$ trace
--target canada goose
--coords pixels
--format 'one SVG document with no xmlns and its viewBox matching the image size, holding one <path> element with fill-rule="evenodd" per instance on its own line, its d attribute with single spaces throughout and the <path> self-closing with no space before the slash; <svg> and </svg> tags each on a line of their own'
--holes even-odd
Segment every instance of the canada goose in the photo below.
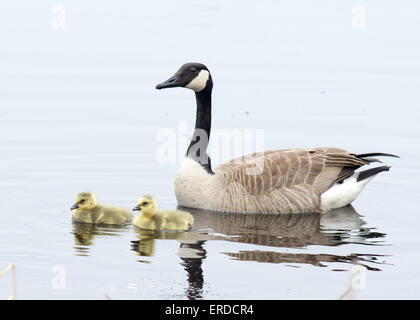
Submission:
<svg viewBox="0 0 420 320">
<path fill-rule="evenodd" d="M 175 210 L 172 211 L 168 210 L 158 210 L 156 199 L 152 196 L 148 195 L 144 195 L 138 199 L 138 205 L 132 211 L 141 211 L 141 214 L 134 219 L 133 224 L 140 229 L 153 230 L 157 230 L 161 231 L 165 230 L 182 231 L 189 230 L 193 223 L 194 219 L 191 214 L 185 211 Z"/>
<path fill-rule="evenodd" d="M 195 130 L 184 160 L 177 174 L 175 182 L 175 193 L 179 204 L 186 207 L 206 209 L 215 211 L 267 213 L 274 212 L 288 213 L 311 212 L 319 210 L 328 210 L 348 205 L 357 197 L 367 183 L 378 173 L 389 170 L 389 166 L 382 166 L 359 172 L 354 170 L 379 160 L 371 157 L 380 156 L 399 157 L 394 155 L 382 153 L 352 154 L 343 149 L 327 147 L 323 148 L 278 150 L 255 153 L 235 159 L 221 165 L 213 170 L 207 150 L 211 127 L 211 97 L 213 85 L 211 74 L 205 65 L 198 63 L 186 63 L 167 81 L 157 85 L 156 89 L 183 87 L 191 89 L 195 92 L 197 108 Z"/>
<path fill-rule="evenodd" d="M 74 221 L 86 223 L 99 224 L 122 224 L 127 222 L 131 222 L 132 218 L 132 212 L 128 209 L 117 207 L 98 204 L 95 195 L 91 192 L 81 192 L 77 195 L 75 204 L 71 208 L 73 211 L 72 217 Z"/>
</svg>

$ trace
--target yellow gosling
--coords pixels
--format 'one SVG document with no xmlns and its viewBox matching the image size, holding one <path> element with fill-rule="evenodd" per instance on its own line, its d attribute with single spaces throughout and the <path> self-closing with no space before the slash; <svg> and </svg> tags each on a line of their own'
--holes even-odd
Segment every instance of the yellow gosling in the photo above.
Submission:
<svg viewBox="0 0 420 320">
<path fill-rule="evenodd" d="M 121 224 L 131 222 L 132 218 L 132 212 L 128 209 L 117 207 L 98 204 L 97 203 L 95 195 L 91 192 L 81 192 L 77 195 L 75 204 L 70 209 L 73 210 L 72 217 L 73 220 L 78 222 L 94 224 Z"/>
<path fill-rule="evenodd" d="M 152 196 L 148 195 L 144 195 L 138 199 L 138 205 L 132 211 L 141 211 L 141 214 L 134 219 L 133 223 L 136 227 L 147 230 L 172 231 L 185 231 L 190 229 L 194 222 L 194 218 L 189 212 L 176 210 L 158 210 L 156 199 Z"/>
</svg>

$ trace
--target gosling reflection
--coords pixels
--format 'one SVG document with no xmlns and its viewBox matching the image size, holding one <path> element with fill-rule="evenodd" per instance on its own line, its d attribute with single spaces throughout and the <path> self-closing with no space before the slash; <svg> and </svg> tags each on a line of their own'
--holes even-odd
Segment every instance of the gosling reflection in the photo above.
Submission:
<svg viewBox="0 0 420 320">
<path fill-rule="evenodd" d="M 194 215 L 195 221 L 194 229 L 199 230 L 206 230 L 211 229 L 209 233 L 196 231 L 202 239 L 221 240 L 233 242 L 253 244 L 261 246 L 292 248 L 303 248 L 314 245 L 321 246 L 337 246 L 350 243 L 354 243 L 366 245 L 377 245 L 383 243 L 383 238 L 386 234 L 376 232 L 371 228 L 364 227 L 366 223 L 351 205 L 325 213 L 285 214 L 245 214 L 208 212 L 201 210 L 189 210 Z M 310 254 L 292 253 L 258 250 L 234 252 L 222 252 L 228 256 L 238 260 L 277 263 L 300 264 L 309 264 L 325 268 L 325 263 L 340 262 L 363 265 L 370 270 L 380 270 L 370 264 L 379 264 L 378 259 L 379 255 L 371 255 L 354 253 L 344 256 L 328 254 Z"/>
<path fill-rule="evenodd" d="M 74 245 L 75 255 L 82 256 L 89 256 L 91 247 L 94 245 L 94 240 L 97 236 L 101 237 L 112 236 L 119 236 L 125 231 L 129 230 L 129 225 L 113 225 L 89 224 L 76 222 L 72 222 L 72 232 L 74 236 Z"/>
<path fill-rule="evenodd" d="M 138 256 L 145 257 L 153 257 L 155 250 L 155 239 L 168 240 L 176 240 L 181 241 L 189 239 L 189 232 L 173 231 L 157 231 L 147 230 L 135 228 L 135 233 L 138 240 L 131 241 L 131 250 L 135 251 Z M 137 260 L 140 262 L 149 262 L 142 260 Z"/>
<path fill-rule="evenodd" d="M 131 241 L 131 250 L 135 251 L 136 252 L 138 256 L 146 257 L 150 257 L 154 255 L 155 247 L 155 241 L 152 235 L 148 235 L 142 234 L 143 235 L 139 235 L 140 240 L 137 240 Z M 149 261 L 139 260 L 141 262 L 147 262 Z"/>
</svg>

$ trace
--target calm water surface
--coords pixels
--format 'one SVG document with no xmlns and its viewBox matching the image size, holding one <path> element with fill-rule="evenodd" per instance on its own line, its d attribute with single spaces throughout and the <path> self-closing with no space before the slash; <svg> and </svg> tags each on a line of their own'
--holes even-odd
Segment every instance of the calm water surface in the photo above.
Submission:
<svg viewBox="0 0 420 320">
<path fill-rule="evenodd" d="M 17 298 L 23 299 L 334 299 L 342 297 L 362 299 L 419 298 L 420 277 L 419 234 L 420 125 L 420 45 L 418 5 L 385 1 L 371 1 L 366 7 L 367 23 L 364 29 L 352 29 L 352 2 L 321 1 L 322 5 L 307 1 L 285 4 L 270 1 L 242 2 L 240 6 L 219 1 L 185 1 L 143 5 L 132 2 L 127 6 L 107 4 L 99 1 L 63 3 L 67 16 L 65 29 L 55 29 L 51 26 L 53 1 L 0 4 L 0 238 L 0 270 L 15 262 L 17 275 Z M 173 182 L 195 120 L 194 94 L 181 88 L 158 92 L 153 86 L 172 75 L 181 64 L 188 61 L 199 61 L 208 65 L 215 81 L 213 116 L 214 130 L 237 129 L 253 133 L 263 129 L 265 150 L 295 147 L 338 146 L 356 153 L 385 152 L 399 154 L 401 159 L 386 159 L 393 169 L 376 177 L 352 205 L 326 214 L 270 215 L 247 215 L 193 211 L 196 222 L 191 232 L 143 232 L 130 225 L 115 227 L 72 224 L 70 208 L 77 193 L 84 190 L 94 191 L 100 202 L 132 208 L 141 194 L 150 193 L 156 196 L 162 208 L 176 208 Z M 12 280 L 9 274 L 0 280 L 0 300 L 12 295 Z M 237 155 L 220 152 L 213 141 L 212 162 L 217 165 Z M 171 139 L 171 156 L 163 162 L 160 156 L 165 139 Z M 363 280 L 358 288 L 348 290 L 356 276 Z"/>
</svg>

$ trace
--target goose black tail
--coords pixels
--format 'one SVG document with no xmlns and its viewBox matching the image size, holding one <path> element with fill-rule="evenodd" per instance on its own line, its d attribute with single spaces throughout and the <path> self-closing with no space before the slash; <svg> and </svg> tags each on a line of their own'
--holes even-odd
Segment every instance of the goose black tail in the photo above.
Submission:
<svg viewBox="0 0 420 320">
<path fill-rule="evenodd" d="M 379 166 L 381 167 L 377 167 L 366 170 L 359 172 L 359 174 L 357 180 L 358 182 L 364 180 L 381 172 L 386 171 L 390 171 L 388 170 L 392 167 L 388 166 Z"/>
<path fill-rule="evenodd" d="M 373 162 L 383 162 L 375 158 L 371 158 L 373 157 L 382 156 L 398 158 L 400 157 L 397 155 L 386 153 L 367 153 L 363 154 L 354 154 L 357 158 L 362 159 L 370 163 Z"/>
</svg>

